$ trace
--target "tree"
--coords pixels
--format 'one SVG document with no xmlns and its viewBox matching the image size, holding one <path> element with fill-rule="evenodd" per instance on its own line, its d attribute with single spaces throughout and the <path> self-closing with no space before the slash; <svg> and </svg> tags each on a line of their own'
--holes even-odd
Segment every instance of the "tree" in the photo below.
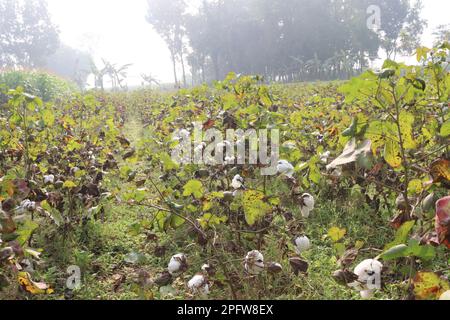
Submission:
<svg viewBox="0 0 450 320">
<path fill-rule="evenodd" d="M 411 54 L 419 44 L 421 34 L 422 34 L 426 25 L 426 21 L 421 18 L 420 15 L 422 8 L 422 1 L 418 0 L 411 4 L 411 0 L 377 0 L 373 3 L 378 5 L 381 9 L 382 32 L 380 33 L 380 37 L 382 40 L 381 46 L 389 59 L 394 59 L 398 53 Z"/>
<path fill-rule="evenodd" d="M 54 54 L 46 58 L 44 64 L 44 68 L 58 75 L 71 80 L 77 84 L 82 90 L 86 85 L 87 79 L 91 71 L 91 57 L 88 53 L 80 51 L 69 46 L 62 44 Z"/>
<path fill-rule="evenodd" d="M 434 46 L 435 45 L 436 46 L 442 43 L 446 42 L 450 42 L 450 24 L 446 24 L 448 25 L 440 25 L 434 30 L 433 35 L 435 38 Z"/>
<path fill-rule="evenodd" d="M 33 67 L 40 66 L 44 63 L 45 57 L 55 52 L 59 44 L 59 37 L 57 29 L 51 21 L 46 2 L 45 0 L 29 0 L 25 1 L 7 0 L 0 0 L 0 67 Z"/>
<path fill-rule="evenodd" d="M 163 39 L 166 43 L 170 52 L 173 68 L 175 84 L 178 86 L 177 68 L 177 61 L 181 62 L 183 73 L 183 82 L 186 87 L 186 79 L 184 59 L 185 48 L 183 42 L 183 38 L 185 33 L 183 20 L 186 9 L 186 5 L 184 0 L 148 0 L 148 9 L 147 20 Z"/>
</svg>

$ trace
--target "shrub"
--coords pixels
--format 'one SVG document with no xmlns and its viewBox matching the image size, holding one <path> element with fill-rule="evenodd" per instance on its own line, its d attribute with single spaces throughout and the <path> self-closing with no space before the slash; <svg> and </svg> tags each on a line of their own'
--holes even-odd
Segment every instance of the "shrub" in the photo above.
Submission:
<svg viewBox="0 0 450 320">
<path fill-rule="evenodd" d="M 0 87 L 7 89 L 15 89 L 20 86 L 23 87 L 26 92 L 38 96 L 45 101 L 49 101 L 59 97 L 63 97 L 69 95 L 78 90 L 75 84 L 59 77 L 40 71 L 8 71 L 0 73 Z M 1 100 L 5 100 L 4 97 L 0 96 Z"/>
</svg>

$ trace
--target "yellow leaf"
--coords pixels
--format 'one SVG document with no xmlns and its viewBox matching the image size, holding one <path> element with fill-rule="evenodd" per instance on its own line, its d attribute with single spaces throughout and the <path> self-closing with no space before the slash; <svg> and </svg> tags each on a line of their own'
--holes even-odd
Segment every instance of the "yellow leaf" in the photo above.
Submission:
<svg viewBox="0 0 450 320">
<path fill-rule="evenodd" d="M 72 181 L 68 180 L 64 182 L 63 186 L 64 188 L 68 188 L 70 189 L 76 187 L 76 184 Z"/>
<path fill-rule="evenodd" d="M 400 154 L 400 148 L 398 143 L 394 141 L 390 140 L 387 140 L 385 146 L 384 157 L 386 161 L 393 169 L 401 167 L 402 161 Z"/>
<path fill-rule="evenodd" d="M 46 284 L 41 282 L 40 283 L 36 282 L 33 281 L 30 274 L 26 272 L 19 272 L 18 277 L 18 282 L 23 289 L 23 290 L 34 295 L 49 294 L 51 294 L 55 291 Z"/>
<path fill-rule="evenodd" d="M 346 234 L 346 229 L 341 229 L 337 227 L 333 227 L 328 231 L 328 235 L 332 240 L 333 242 L 337 242 L 343 238 Z"/>
<path fill-rule="evenodd" d="M 414 293 L 417 299 L 426 300 L 436 300 L 445 292 L 450 289 L 450 286 L 448 282 L 442 279 L 436 274 L 432 272 L 419 272 L 416 276 L 413 281 L 414 287 Z"/>
</svg>

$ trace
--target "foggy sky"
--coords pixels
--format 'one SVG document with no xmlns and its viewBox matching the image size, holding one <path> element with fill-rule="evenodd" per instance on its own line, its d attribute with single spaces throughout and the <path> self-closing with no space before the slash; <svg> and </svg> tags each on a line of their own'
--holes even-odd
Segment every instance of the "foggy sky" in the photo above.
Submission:
<svg viewBox="0 0 450 320">
<path fill-rule="evenodd" d="M 68 45 L 91 52 L 98 62 L 102 57 L 111 62 L 121 64 L 134 63 L 129 72 L 128 85 L 141 85 L 141 73 L 150 73 L 163 83 L 173 82 L 173 75 L 169 52 L 164 42 L 146 21 L 147 0 L 48 0 L 50 13 L 54 22 L 59 26 L 61 40 Z M 444 0 L 423 0 L 424 8 L 423 17 L 428 20 L 429 25 L 423 37 L 424 45 L 432 46 L 432 31 L 437 25 L 450 23 L 448 16 L 450 9 L 450 1 Z M 198 4 L 200 0 L 186 0 L 186 2 L 194 7 Z"/>
</svg>

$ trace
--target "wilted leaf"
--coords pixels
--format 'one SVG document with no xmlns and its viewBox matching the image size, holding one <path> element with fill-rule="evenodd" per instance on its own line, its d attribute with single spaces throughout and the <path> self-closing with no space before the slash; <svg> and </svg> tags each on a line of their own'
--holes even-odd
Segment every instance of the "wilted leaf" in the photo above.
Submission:
<svg viewBox="0 0 450 320">
<path fill-rule="evenodd" d="M 445 159 L 439 159 L 432 163 L 430 167 L 430 173 L 433 178 L 433 182 L 436 183 L 442 183 L 445 185 L 450 185 L 450 161 Z"/>
<path fill-rule="evenodd" d="M 418 272 L 413 281 L 414 289 L 414 294 L 417 299 L 424 300 L 437 300 L 445 292 L 450 289 L 449 283 L 441 278 L 436 274 L 431 272 Z"/>
<path fill-rule="evenodd" d="M 357 148 L 356 138 L 352 138 L 346 145 L 342 154 L 330 164 L 327 166 L 327 170 L 334 169 L 339 166 L 351 163 L 356 162 L 360 156 L 363 156 L 371 152 L 371 141 L 367 140 Z"/>
<path fill-rule="evenodd" d="M 450 196 L 437 200 L 436 207 L 436 216 L 435 227 L 438 238 L 439 243 L 445 245 L 450 249 Z"/>
<path fill-rule="evenodd" d="M 18 277 L 18 282 L 23 289 L 27 292 L 28 292 L 34 295 L 47 294 L 51 294 L 55 291 L 49 287 L 46 283 L 38 282 L 34 282 L 32 279 L 30 274 L 26 272 L 19 272 Z"/>
</svg>

